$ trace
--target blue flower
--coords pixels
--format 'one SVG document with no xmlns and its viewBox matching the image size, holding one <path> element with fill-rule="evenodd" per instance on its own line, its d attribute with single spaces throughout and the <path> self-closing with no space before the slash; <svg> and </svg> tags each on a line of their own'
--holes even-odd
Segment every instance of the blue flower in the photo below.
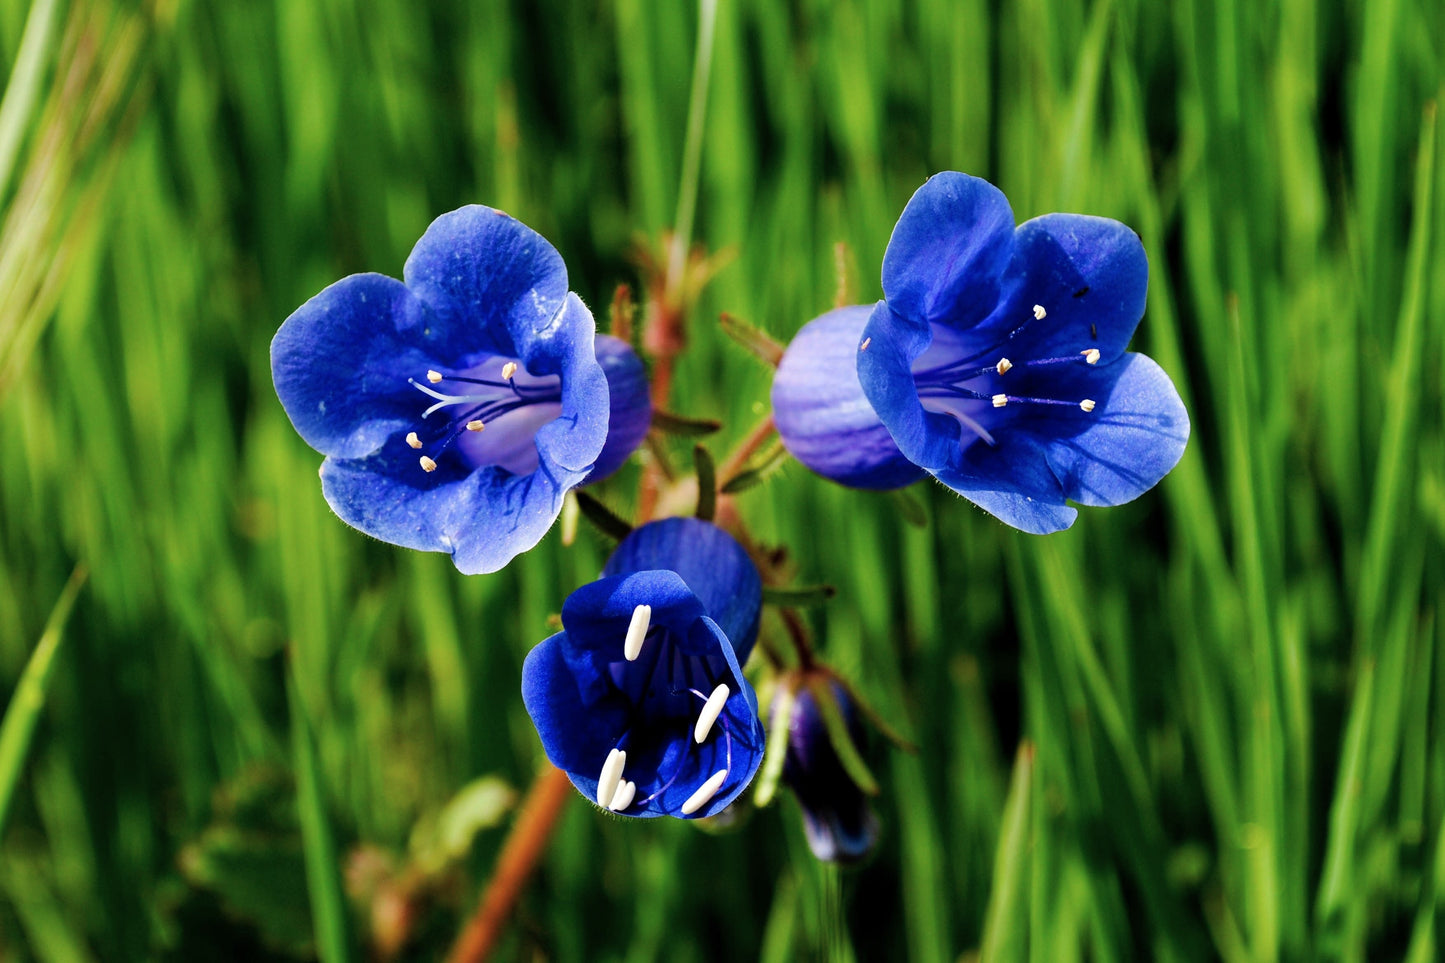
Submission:
<svg viewBox="0 0 1445 963">
<path fill-rule="evenodd" d="M 558 516 L 566 491 L 586 480 L 596 480 L 620 465 L 646 434 L 651 415 L 642 363 L 623 341 L 595 334 L 593 316 L 569 288 L 564 264 L 555 249 L 537 233 L 500 211 L 473 205 L 440 216 L 424 233 L 404 265 L 404 282 L 374 273 L 342 278 L 305 303 L 282 324 L 271 345 L 273 379 L 281 402 L 301 438 L 326 457 L 321 469 L 323 493 L 334 511 L 350 525 L 394 545 L 449 553 L 458 569 L 469 574 L 495 571 L 538 542 Z"/>
<path fill-rule="evenodd" d="M 672 518 L 641 526 L 620 543 L 600 579 L 573 592 L 562 606 L 563 630 L 538 644 L 524 660 L 522 696 L 550 761 L 566 773 L 579 791 L 603 807 L 627 816 L 702 818 L 721 812 L 749 784 L 761 761 L 764 744 L 755 693 L 741 671 L 757 635 L 762 588 L 756 568 L 738 543 L 712 524 L 691 518 Z"/>
<path fill-rule="evenodd" d="M 847 775 L 829 736 L 812 684 L 797 682 L 788 723 L 788 740 L 782 779 L 792 789 L 802 809 L 806 839 L 815 857 L 822 861 L 848 863 L 863 859 L 878 841 L 878 821 L 862 789 Z M 848 691 L 836 678 L 818 678 L 814 684 L 827 686 L 842 715 L 854 745 L 862 746 L 863 731 Z"/>
<path fill-rule="evenodd" d="M 845 361 L 784 360 L 773 397 L 790 405 L 832 390 L 831 415 L 803 427 L 801 440 L 782 431 L 788 415 L 776 413 L 784 441 L 806 464 L 828 477 L 863 487 L 895 487 L 910 480 L 898 465 L 898 455 L 1010 525 L 1041 534 L 1069 527 L 1078 514 L 1065 500 L 1093 506 L 1124 504 L 1154 486 L 1180 460 L 1189 434 L 1189 418 L 1169 377 L 1150 358 L 1124 350 L 1144 312 L 1148 265 L 1138 236 L 1117 220 L 1052 213 L 1017 226 L 1003 193 L 981 179 L 948 171 L 926 181 L 905 207 L 885 253 L 882 280 L 885 295 L 859 330 L 857 308 L 831 312 L 808 327 L 808 345 L 830 338 L 854 347 L 856 394 Z M 857 446 L 853 440 L 874 430 L 858 407 L 860 393 L 897 448 Z M 839 472 L 836 457 L 818 457 L 831 444 L 853 446 L 858 462 Z M 844 406 L 852 406 L 849 432 L 836 429 Z"/>
</svg>

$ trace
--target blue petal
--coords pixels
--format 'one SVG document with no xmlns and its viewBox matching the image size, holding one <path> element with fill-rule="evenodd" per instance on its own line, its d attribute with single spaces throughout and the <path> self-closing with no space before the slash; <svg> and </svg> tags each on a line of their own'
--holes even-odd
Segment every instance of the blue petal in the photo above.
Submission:
<svg viewBox="0 0 1445 963">
<path fill-rule="evenodd" d="M 998 302 L 1001 276 L 1013 253 L 1014 215 L 1003 193 L 985 180 L 956 172 L 942 172 L 931 177 L 910 199 L 895 227 L 886 250 L 882 270 L 882 283 L 886 298 L 894 310 L 912 321 L 937 321 L 963 329 L 989 316 Z"/>
<path fill-rule="evenodd" d="M 774 417 L 779 435 L 789 452 L 812 471 L 841 484 L 864 489 L 884 490 L 907 486 L 925 473 L 903 455 L 864 394 L 857 373 L 864 330 L 873 306 L 850 306 L 831 311 L 805 325 L 790 343 L 775 374 L 771 395 Z"/>
<path fill-rule="evenodd" d="M 297 431 L 308 444 L 324 454 L 345 458 L 359 458 L 377 450 L 392 435 L 415 423 L 418 414 L 417 391 L 407 383 L 407 377 L 424 372 L 434 364 L 431 346 L 422 334 L 431 324 L 430 312 L 398 280 L 378 274 L 358 274 L 337 281 L 303 304 L 282 324 L 271 344 L 272 373 L 277 394 Z"/>
<path fill-rule="evenodd" d="M 968 448 L 961 466 L 935 471 L 935 477 L 942 483 L 1000 520 L 1022 531 L 1033 534 L 1047 534 L 1069 528 L 1077 517 L 1077 510 L 1067 505 L 1059 482 L 1049 469 L 1044 455 L 1033 440 L 1023 435 L 1010 435 L 1000 440 L 996 447 L 977 442 Z"/>
<path fill-rule="evenodd" d="M 548 638 L 534 647 L 524 661 L 521 687 L 524 704 L 533 722 L 549 760 L 557 767 L 566 771 L 583 794 L 595 800 L 601 764 L 626 726 L 629 708 L 622 700 L 584 702 L 569 657 L 570 639 L 565 631 Z"/>
<path fill-rule="evenodd" d="M 432 309 L 436 320 L 428 336 L 438 345 L 439 356 L 457 358 L 478 350 L 530 358 L 532 339 L 545 334 L 568 294 L 566 267 L 557 251 L 540 234 L 503 212 L 473 204 L 437 217 L 419 240 L 405 263 L 404 278 L 408 287 Z"/>
<path fill-rule="evenodd" d="M 1048 214 L 1020 225 L 1015 236 L 1015 254 L 1004 277 L 1004 296 L 992 318 L 980 328 L 980 353 L 990 341 L 1013 359 L 1076 356 L 1090 347 L 1101 351 L 1101 363 L 1106 365 L 1124 352 L 1145 310 L 1148 274 L 1147 258 L 1138 235 L 1123 223 L 1107 218 L 1073 214 Z M 1045 318 L 1034 319 L 1034 305 L 1045 308 Z"/>
<path fill-rule="evenodd" d="M 1074 372 L 1077 388 L 1060 379 L 1059 389 L 1097 400 L 1093 413 L 1067 411 L 1066 415 L 1044 415 L 1018 426 L 1036 439 L 1066 498 L 1088 506 L 1112 506 L 1128 502 L 1152 488 L 1177 464 L 1185 449 L 1190 431 L 1189 417 L 1170 378 L 1153 360 L 1141 354 L 1127 353 L 1118 361 L 1095 372 Z"/>
<path fill-rule="evenodd" d="M 541 469 L 562 492 L 581 483 L 593 467 L 605 443 L 608 431 L 609 403 L 608 381 L 594 349 L 595 326 L 591 313 L 575 294 L 568 293 L 562 306 L 545 327 L 534 332 L 520 345 L 527 370 L 535 375 L 561 375 L 561 416 L 537 431 L 537 446 L 541 462 Z"/>
<path fill-rule="evenodd" d="M 1070 527 L 1078 513 L 1064 499 L 1092 506 L 1112 506 L 1130 501 L 1154 486 L 1179 462 L 1190 432 L 1189 418 L 1170 379 L 1154 361 L 1140 354 L 1127 353 L 1115 363 L 1097 368 L 1080 366 L 1051 376 L 1047 385 L 1056 397 L 1092 398 L 1097 406 L 1089 414 L 1072 407 L 1018 406 L 1021 413 L 996 432 L 998 442 L 994 447 L 977 442 L 965 450 L 958 466 L 935 473 L 940 481 L 1007 523 L 1029 533 L 1044 534 Z"/>
<path fill-rule="evenodd" d="M 467 575 L 497 571 L 518 554 L 533 547 L 544 536 L 559 513 L 564 495 L 576 475 L 552 476 L 545 458 L 535 473 L 518 476 L 496 466 L 468 471 L 456 458 L 439 458 L 437 471 L 427 473 L 418 469 L 416 453 L 396 434 L 378 453 L 363 459 L 327 458 L 320 471 L 324 495 L 333 510 L 348 524 L 385 541 L 408 548 L 450 553 L 457 568 Z"/>
<path fill-rule="evenodd" d="M 713 524 L 694 518 L 668 518 L 639 527 L 620 542 L 604 568 L 604 575 L 616 575 L 654 569 L 666 569 L 677 573 L 701 603 L 708 616 L 717 622 L 730 641 L 740 663 L 745 663 L 756 639 L 761 605 L 761 581 L 755 566 L 745 550 L 727 533 Z"/>
<path fill-rule="evenodd" d="M 892 311 L 889 302 L 880 302 L 874 309 L 864 330 L 869 347 L 857 355 L 857 374 L 864 393 L 900 451 L 909 460 L 927 471 L 936 472 L 956 464 L 959 454 L 960 426 L 952 417 L 923 409 L 910 365 L 931 344 L 932 334 L 928 323 L 911 321 Z"/>
<path fill-rule="evenodd" d="M 596 357 L 604 372 L 609 390 L 610 412 L 606 441 L 593 469 L 586 479 L 588 484 L 600 481 L 616 471 L 642 442 L 650 428 L 652 411 L 645 366 L 629 344 L 610 335 L 598 334 L 595 340 Z"/>
</svg>

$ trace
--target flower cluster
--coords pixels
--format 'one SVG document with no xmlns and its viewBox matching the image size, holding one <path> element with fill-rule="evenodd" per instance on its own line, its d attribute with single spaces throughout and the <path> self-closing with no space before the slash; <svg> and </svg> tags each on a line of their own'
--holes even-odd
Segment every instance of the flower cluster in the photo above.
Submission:
<svg viewBox="0 0 1445 963">
<path fill-rule="evenodd" d="M 1018 530 L 1046 534 L 1072 525 L 1079 505 L 1118 505 L 1154 486 L 1182 457 L 1189 419 L 1168 376 L 1151 359 L 1125 350 L 1144 309 L 1148 267 L 1139 237 L 1118 221 L 1055 213 L 1017 225 L 1004 195 L 985 181 L 951 171 L 932 178 L 907 202 L 882 264 L 883 301 L 833 310 L 805 325 L 780 359 L 772 389 L 773 422 L 788 451 L 815 472 L 849 487 L 899 488 L 929 475 Z M 279 329 L 270 348 L 275 389 L 298 434 L 322 455 L 322 492 L 339 517 L 362 532 L 401 546 L 447 553 L 464 574 L 495 572 L 546 535 L 572 489 L 605 479 L 628 459 L 653 426 L 645 364 L 627 341 L 596 333 L 592 314 L 569 286 L 560 254 L 536 232 L 497 210 L 472 205 L 439 217 L 416 243 L 399 280 L 375 273 L 345 277 L 300 306 Z M 770 584 L 781 577 L 775 553 L 753 553 L 711 520 L 716 492 L 698 491 L 696 517 L 647 521 L 621 539 L 599 578 L 574 590 L 561 606 L 561 629 L 532 648 L 522 669 L 522 697 L 548 758 L 598 807 L 624 816 L 710 818 L 732 805 L 760 769 L 766 743 L 756 693 L 744 670 L 759 632 L 764 568 Z M 877 841 L 878 821 L 865 796 L 877 788 L 858 755 L 863 735 L 850 686 L 815 660 L 797 619 L 785 620 L 799 656 L 795 670 L 770 657 L 775 734 L 771 786 L 781 778 L 802 804 L 807 841 L 820 859 L 847 862 L 863 858 Z M 700 460 L 697 478 L 714 482 L 712 462 Z"/>
</svg>

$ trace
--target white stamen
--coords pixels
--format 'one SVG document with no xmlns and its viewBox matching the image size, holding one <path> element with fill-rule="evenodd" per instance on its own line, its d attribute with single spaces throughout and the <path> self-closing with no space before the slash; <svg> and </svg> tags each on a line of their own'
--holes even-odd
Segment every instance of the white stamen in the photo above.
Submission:
<svg viewBox="0 0 1445 963">
<path fill-rule="evenodd" d="M 729 771 L 724 769 L 716 772 L 691 795 L 682 805 L 680 811 L 684 815 L 690 815 L 699 810 L 711 800 L 721 788 L 727 777 Z"/>
<path fill-rule="evenodd" d="M 615 812 L 621 812 L 630 806 L 634 798 L 636 790 L 635 782 L 628 780 L 621 780 L 607 808 Z"/>
<path fill-rule="evenodd" d="M 1006 406 L 1008 402 L 1007 395 L 1000 393 L 992 396 L 992 405 L 996 408 L 1001 408 Z"/>
<path fill-rule="evenodd" d="M 427 379 L 434 384 L 441 382 L 444 379 L 440 372 L 433 370 L 428 370 L 427 375 Z"/>
<path fill-rule="evenodd" d="M 1002 357 L 996 366 L 996 371 L 1001 376 L 1007 373 L 1013 367 L 1013 363 L 1008 358 Z"/>
<path fill-rule="evenodd" d="M 624 643 L 624 655 L 627 661 L 635 661 L 641 652 L 650 623 L 651 605 L 640 604 L 635 607 L 626 635 Z"/>
<path fill-rule="evenodd" d="M 716 720 L 722 711 L 730 693 L 729 687 L 725 684 L 719 684 L 708 698 L 700 713 L 695 725 L 694 734 L 695 742 L 699 744 L 704 742 Z"/>
<path fill-rule="evenodd" d="M 518 369 L 517 363 L 513 361 L 507 361 L 502 368 L 502 380 L 509 380 L 513 377 Z"/>
<path fill-rule="evenodd" d="M 1091 399 L 1086 399 L 1080 402 L 1081 409 L 1085 412 L 1091 412 L 1095 409 L 1096 405 L 1095 401 Z"/>
<path fill-rule="evenodd" d="M 419 449 L 423 447 L 421 442 L 416 432 L 409 432 L 405 439 L 407 444 L 414 449 Z"/>
<path fill-rule="evenodd" d="M 1099 349 L 1095 348 L 1091 348 L 1081 352 L 1087 364 L 1093 365 L 1097 364 L 1101 356 Z"/>
<path fill-rule="evenodd" d="M 1046 310 L 1042 305 L 1036 304 L 1033 307 L 1033 312 L 1035 319 L 1043 319 L 1046 315 Z"/>
<path fill-rule="evenodd" d="M 860 346 L 859 351 L 866 351 L 871 343 L 871 335 L 863 341 Z"/>
<path fill-rule="evenodd" d="M 430 473 L 436 470 L 437 464 L 430 456 L 422 455 L 419 460 L 420 465 L 424 471 Z"/>
<path fill-rule="evenodd" d="M 482 420 L 471 420 L 466 425 L 466 430 L 473 432 L 479 432 L 483 430 L 485 426 Z"/>
<path fill-rule="evenodd" d="M 626 760 L 626 752 L 614 747 L 609 753 L 605 761 L 598 779 L 597 798 L 598 805 L 607 808 L 616 796 Z"/>
</svg>

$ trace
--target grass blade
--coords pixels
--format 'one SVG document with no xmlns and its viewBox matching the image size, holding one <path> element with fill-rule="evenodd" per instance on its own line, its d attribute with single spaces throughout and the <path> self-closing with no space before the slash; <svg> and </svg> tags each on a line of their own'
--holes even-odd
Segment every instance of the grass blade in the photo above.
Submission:
<svg viewBox="0 0 1445 963">
<path fill-rule="evenodd" d="M 76 566 L 53 608 L 42 634 L 11 698 L 0 726 L 0 838 L 2 838 L 15 792 L 24 769 L 34 731 L 44 707 L 57 653 L 63 637 L 63 629 L 70 615 L 79 592 L 87 577 L 87 567 L 82 563 Z"/>
</svg>

